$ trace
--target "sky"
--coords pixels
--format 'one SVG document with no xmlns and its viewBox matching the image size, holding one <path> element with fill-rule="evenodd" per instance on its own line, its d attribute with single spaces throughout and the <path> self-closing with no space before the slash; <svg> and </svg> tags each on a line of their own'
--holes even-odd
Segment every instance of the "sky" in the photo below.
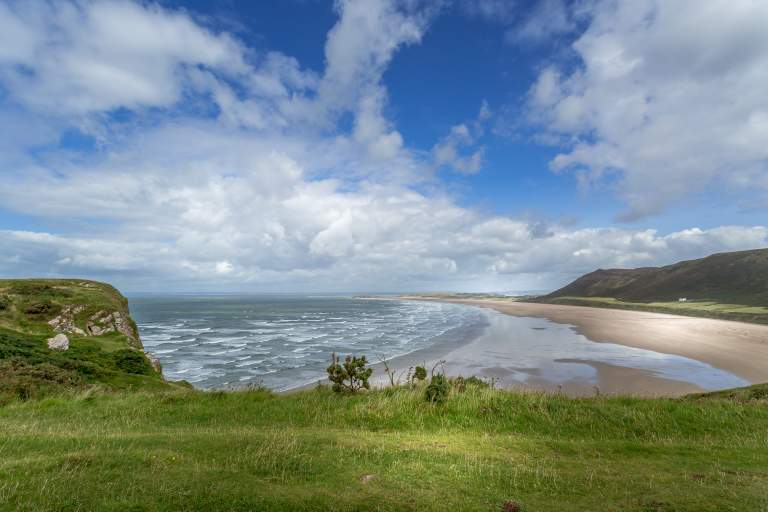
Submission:
<svg viewBox="0 0 768 512">
<path fill-rule="evenodd" d="M 0 0 L 0 277 L 80 277 L 109 281 L 126 292 L 550 291 L 596 268 L 657 266 L 718 252 L 768 247 L 768 2 L 761 0 L 433 0 L 130 1 Z"/>
</svg>

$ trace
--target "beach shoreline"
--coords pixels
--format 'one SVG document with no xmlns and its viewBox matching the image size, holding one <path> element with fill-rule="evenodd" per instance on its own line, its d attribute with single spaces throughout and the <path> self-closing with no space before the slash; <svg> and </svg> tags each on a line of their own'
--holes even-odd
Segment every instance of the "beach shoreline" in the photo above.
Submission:
<svg viewBox="0 0 768 512">
<path fill-rule="evenodd" d="M 536 318 L 566 326 L 592 343 L 607 343 L 686 358 L 706 364 L 752 383 L 768 382 L 768 326 L 730 321 L 635 311 L 488 299 L 457 299 L 416 296 L 369 298 L 373 300 L 436 301 L 489 309 L 506 316 Z M 612 364 L 586 357 L 554 359 L 555 362 L 588 366 L 595 372 L 594 382 L 590 383 L 578 379 L 555 382 L 536 374 L 535 369 L 515 367 L 515 347 L 507 342 L 509 334 L 504 332 L 504 326 L 490 322 L 482 331 L 470 336 L 441 343 L 389 359 L 387 364 L 403 384 L 410 368 L 424 364 L 429 372 L 435 365 L 441 365 L 449 376 L 474 375 L 493 381 L 500 387 L 533 392 L 556 392 L 571 396 L 610 395 L 629 395 L 650 397 L 683 395 L 706 390 L 691 382 L 662 377 L 653 371 Z M 390 383 L 383 364 L 368 356 L 374 373 L 370 383 L 375 387 L 387 387 Z M 529 374 L 524 384 L 510 377 L 515 372 Z M 284 391 L 289 392 L 316 387 L 317 381 Z M 499 357 L 508 361 L 499 362 Z"/>
<path fill-rule="evenodd" d="M 611 343 L 663 353 L 676 355 L 703 362 L 754 383 L 768 382 L 768 326 L 741 322 L 658 313 L 602 308 L 487 299 L 455 299 L 403 296 L 398 300 L 426 300 L 455 303 L 487 308 L 509 315 L 523 317 L 544 318 L 555 323 L 571 325 L 574 331 L 597 343 Z"/>
</svg>

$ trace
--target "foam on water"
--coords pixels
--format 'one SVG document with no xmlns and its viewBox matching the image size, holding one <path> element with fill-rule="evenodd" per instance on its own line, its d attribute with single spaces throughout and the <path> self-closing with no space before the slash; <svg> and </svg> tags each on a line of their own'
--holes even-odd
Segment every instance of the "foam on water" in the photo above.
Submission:
<svg viewBox="0 0 768 512">
<path fill-rule="evenodd" d="M 378 355 L 393 357 L 428 347 L 439 339 L 466 337 L 486 320 L 482 311 L 451 304 L 370 300 L 331 296 L 315 297 L 137 297 L 130 300 L 131 311 L 138 324 L 145 348 L 161 360 L 167 379 L 186 379 L 201 388 L 222 388 L 260 381 L 272 388 L 283 389 L 323 379 L 332 352 L 365 354 L 373 363 Z"/>
</svg>

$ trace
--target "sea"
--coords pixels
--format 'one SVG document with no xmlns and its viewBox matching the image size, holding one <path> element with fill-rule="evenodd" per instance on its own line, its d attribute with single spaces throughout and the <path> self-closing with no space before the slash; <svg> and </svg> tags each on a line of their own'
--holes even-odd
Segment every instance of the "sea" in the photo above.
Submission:
<svg viewBox="0 0 768 512">
<path fill-rule="evenodd" d="M 160 359 L 165 377 L 171 380 L 185 380 L 197 387 L 207 389 L 222 389 L 261 385 L 277 390 L 285 390 L 325 379 L 332 353 L 364 355 L 373 363 L 403 355 L 441 343 L 453 343 L 475 335 L 488 321 L 481 310 L 453 304 L 410 301 L 382 300 L 331 295 L 183 296 L 134 296 L 129 298 L 130 311 L 138 326 L 145 349 Z"/>
<path fill-rule="evenodd" d="M 609 343 L 594 343 L 569 327 L 539 318 L 518 318 L 481 308 L 457 304 L 421 301 L 389 300 L 337 295 L 276 295 L 241 296 L 227 295 L 129 296 L 129 308 L 138 326 L 145 349 L 160 359 L 165 377 L 171 380 L 184 380 L 201 389 L 233 389 L 251 386 L 264 386 L 277 390 L 286 390 L 325 380 L 332 353 L 365 355 L 371 363 L 441 347 L 462 347 L 454 354 L 470 362 L 465 369 L 480 373 L 483 369 L 471 363 L 482 358 L 486 370 L 500 372 L 506 384 L 525 384 L 534 377 L 552 383 L 578 382 L 588 385 L 595 384 L 597 373 L 587 362 L 598 362 L 646 371 L 659 377 L 693 383 L 706 390 L 748 385 L 747 381 L 702 362 L 683 357 Z M 476 355 L 471 341 L 481 336 L 493 336 L 498 350 Z"/>
</svg>

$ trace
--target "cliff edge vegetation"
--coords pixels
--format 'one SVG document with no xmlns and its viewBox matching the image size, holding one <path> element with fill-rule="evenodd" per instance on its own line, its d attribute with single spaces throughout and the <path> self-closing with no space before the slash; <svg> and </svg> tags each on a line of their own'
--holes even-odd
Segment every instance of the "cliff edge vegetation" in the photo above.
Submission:
<svg viewBox="0 0 768 512">
<path fill-rule="evenodd" d="M 157 362 L 144 352 L 137 328 L 129 314 L 127 300 L 113 287 L 107 284 L 84 280 L 29 279 L 25 280 L 0 280 L 0 401 L 15 397 L 28 398 L 68 389 L 81 390 L 94 386 L 100 386 L 110 389 L 161 389 L 174 385 L 164 381 Z"/>
</svg>

